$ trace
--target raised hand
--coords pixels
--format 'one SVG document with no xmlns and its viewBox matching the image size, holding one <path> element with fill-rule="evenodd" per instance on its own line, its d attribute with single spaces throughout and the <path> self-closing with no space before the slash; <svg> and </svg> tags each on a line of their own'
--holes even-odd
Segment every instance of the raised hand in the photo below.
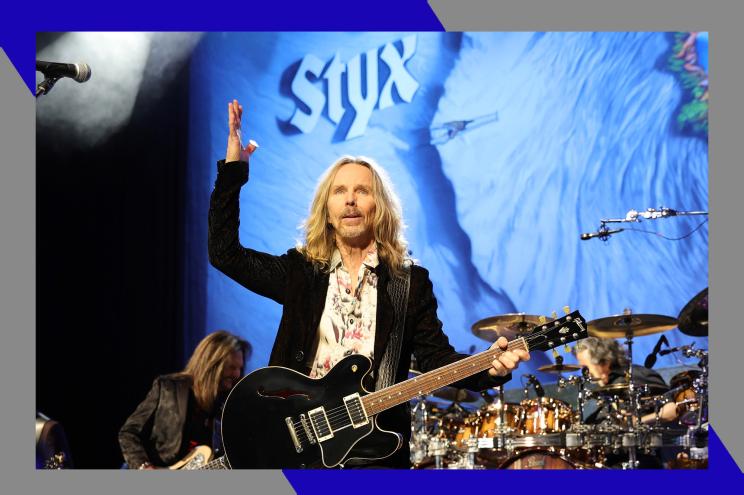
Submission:
<svg viewBox="0 0 744 495">
<path fill-rule="evenodd" d="M 241 125 L 243 108 L 236 99 L 228 104 L 228 118 L 229 130 L 226 157 L 225 162 L 238 161 L 248 161 L 250 156 L 258 146 L 253 140 L 249 141 L 247 145 L 243 146 L 241 131 Z"/>
</svg>

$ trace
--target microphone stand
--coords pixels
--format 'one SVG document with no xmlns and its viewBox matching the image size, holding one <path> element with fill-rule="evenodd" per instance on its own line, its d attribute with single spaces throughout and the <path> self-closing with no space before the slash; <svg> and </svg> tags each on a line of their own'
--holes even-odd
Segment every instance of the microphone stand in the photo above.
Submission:
<svg viewBox="0 0 744 495">
<path fill-rule="evenodd" d="M 45 76 L 45 78 L 37 87 L 35 96 L 38 98 L 40 96 L 49 93 L 55 84 L 61 77 L 49 77 Z"/>
<path fill-rule="evenodd" d="M 675 216 L 684 216 L 709 215 L 707 211 L 678 211 L 670 208 L 660 207 L 660 209 L 649 208 L 645 211 L 639 212 L 633 209 L 629 210 L 625 217 L 620 219 L 601 219 L 599 228 L 596 233 L 586 234 L 581 235 L 581 240 L 587 240 L 596 237 L 605 242 L 609 239 L 610 235 L 621 232 L 626 229 L 620 228 L 611 231 L 607 226 L 608 223 L 623 223 L 634 222 L 639 223 L 644 219 L 650 220 Z"/>
</svg>

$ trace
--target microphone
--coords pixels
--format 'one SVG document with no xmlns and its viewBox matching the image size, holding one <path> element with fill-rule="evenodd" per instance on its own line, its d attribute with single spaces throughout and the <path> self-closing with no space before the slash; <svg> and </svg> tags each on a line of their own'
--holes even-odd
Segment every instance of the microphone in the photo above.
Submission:
<svg viewBox="0 0 744 495">
<path fill-rule="evenodd" d="M 66 77 L 71 78 L 80 83 L 88 81 L 91 76 L 91 70 L 89 65 L 83 63 L 73 64 L 40 61 L 36 60 L 36 70 L 42 72 L 46 78 L 59 78 Z"/>
<path fill-rule="evenodd" d="M 580 237 L 582 241 L 583 240 L 588 240 L 597 237 L 602 240 L 606 240 L 610 235 L 621 232 L 625 229 L 619 228 L 621 229 L 614 229 L 610 230 L 605 228 L 593 233 L 582 233 Z"/>
<path fill-rule="evenodd" d="M 538 397 L 544 397 L 545 393 L 543 388 L 541 384 L 535 375 L 527 374 L 529 375 L 526 375 L 528 379 L 528 383 L 532 384 L 534 388 L 535 392 Z"/>
<path fill-rule="evenodd" d="M 659 352 L 659 355 L 666 355 L 674 352 L 690 350 L 695 345 L 693 344 L 691 345 L 686 345 L 675 347 L 670 348 Z"/>
<path fill-rule="evenodd" d="M 668 347 L 669 343 L 665 335 L 662 335 L 655 346 L 653 350 L 646 358 L 644 363 L 644 367 L 651 369 L 655 364 L 657 359 L 656 357 L 660 352 L 661 346 L 664 342 Z"/>
</svg>

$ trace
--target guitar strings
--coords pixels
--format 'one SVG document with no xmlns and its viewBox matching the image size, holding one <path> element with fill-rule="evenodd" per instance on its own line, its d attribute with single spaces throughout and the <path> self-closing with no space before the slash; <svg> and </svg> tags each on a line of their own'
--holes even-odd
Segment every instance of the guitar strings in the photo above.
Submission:
<svg viewBox="0 0 744 495">
<path fill-rule="evenodd" d="M 488 359 L 489 362 L 497 358 L 507 350 L 512 350 L 516 347 L 522 347 L 522 341 L 527 344 L 529 350 L 529 344 L 539 339 L 542 340 L 547 333 L 559 326 L 553 325 L 551 328 L 535 331 L 524 337 L 510 341 L 507 345 L 507 349 L 490 349 L 481 353 L 476 361 Z M 336 430 L 340 427 L 349 426 L 351 423 L 346 407 L 343 405 L 330 410 L 326 414 L 327 421 L 332 430 Z M 421 385 L 435 385 L 434 378 L 435 377 L 431 376 L 417 381 L 409 380 L 399 383 L 399 397 L 405 390 L 406 396 L 410 394 L 412 388 L 421 388 Z M 475 366 L 475 362 L 470 362 L 464 365 L 461 363 L 468 358 L 454 362 L 439 369 L 450 367 L 447 371 L 451 371 L 455 374 L 464 371 L 467 367 Z M 292 424 L 295 433 L 309 441 L 306 433 L 301 421 Z M 380 392 L 380 390 L 366 396 L 369 397 Z M 431 391 L 435 390 L 442 387 L 437 387 Z M 387 406 L 384 410 L 393 406 Z M 493 356 L 488 355 L 493 352 Z M 420 386 L 413 387 L 415 384 Z M 387 400 L 395 400 L 391 398 Z M 407 399 L 401 402 L 406 402 Z"/>
<path fill-rule="evenodd" d="M 348 418 L 348 414 L 345 410 L 345 406 L 341 406 L 330 410 L 325 414 L 332 429 L 337 429 L 346 425 L 344 420 Z M 410 392 L 408 389 L 413 388 L 422 388 L 418 385 L 433 385 L 433 378 L 429 377 L 422 380 L 401 382 L 406 384 L 398 387 L 401 394 L 403 391 Z M 480 360 L 485 360 L 492 361 L 491 357 L 488 353 L 494 351 L 494 359 L 506 351 L 499 349 L 490 349 L 481 353 Z M 514 340 L 509 342 L 506 350 L 511 350 L 516 347 L 522 347 L 520 340 Z M 442 368 L 449 366 L 452 368 L 458 368 L 457 364 L 462 362 L 462 360 L 449 364 Z M 294 424 L 295 428 L 303 425 L 299 422 Z M 304 427 L 300 430 L 304 432 Z M 463 371 L 461 368 L 459 371 Z"/>
</svg>

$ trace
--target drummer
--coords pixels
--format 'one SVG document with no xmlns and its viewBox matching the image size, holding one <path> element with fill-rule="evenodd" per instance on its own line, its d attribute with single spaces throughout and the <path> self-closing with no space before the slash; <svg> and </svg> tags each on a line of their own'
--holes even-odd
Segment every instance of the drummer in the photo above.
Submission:
<svg viewBox="0 0 744 495">
<path fill-rule="evenodd" d="M 574 348 L 578 362 L 582 366 L 587 368 L 592 378 L 601 386 L 625 383 L 628 366 L 627 358 L 624 350 L 615 339 L 592 337 L 588 337 L 577 342 Z M 661 376 L 655 370 L 633 364 L 633 383 L 637 386 L 648 385 L 661 392 L 667 392 L 669 388 Z M 663 405 L 659 412 L 659 419 L 663 422 L 670 422 L 677 419 L 677 407 L 673 401 Z M 598 423 L 607 418 L 608 412 L 600 409 L 586 419 L 587 423 Z M 656 414 L 652 412 L 641 417 L 641 422 L 645 424 L 653 424 L 656 420 Z"/>
</svg>

